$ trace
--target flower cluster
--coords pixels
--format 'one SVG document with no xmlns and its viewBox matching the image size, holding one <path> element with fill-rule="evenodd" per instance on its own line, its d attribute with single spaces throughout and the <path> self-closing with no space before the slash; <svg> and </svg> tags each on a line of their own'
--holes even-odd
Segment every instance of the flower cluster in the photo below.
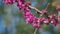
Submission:
<svg viewBox="0 0 60 34">
<path fill-rule="evenodd" d="M 17 5 L 20 11 L 21 9 L 24 10 L 23 14 L 26 20 L 27 25 L 28 24 L 33 24 L 31 25 L 37 28 L 40 28 L 41 26 L 41 24 L 45 23 L 46 24 L 50 24 L 51 23 L 55 25 L 58 23 L 57 19 L 58 19 L 57 15 L 53 14 L 54 15 L 48 15 L 47 12 L 46 10 L 42 10 L 42 13 L 40 14 L 44 14 L 42 15 L 47 14 L 47 15 L 44 19 L 44 17 L 40 17 L 38 18 L 34 16 L 30 10 L 32 9 L 27 5 L 31 5 L 29 1 L 27 2 L 24 0 L 5 0 L 5 2 L 4 0 L 5 4 L 14 4 L 12 3 L 17 2 Z"/>
<path fill-rule="evenodd" d="M 7 4 L 12 4 L 16 1 L 14 0 L 4 0 L 4 3 Z"/>
</svg>

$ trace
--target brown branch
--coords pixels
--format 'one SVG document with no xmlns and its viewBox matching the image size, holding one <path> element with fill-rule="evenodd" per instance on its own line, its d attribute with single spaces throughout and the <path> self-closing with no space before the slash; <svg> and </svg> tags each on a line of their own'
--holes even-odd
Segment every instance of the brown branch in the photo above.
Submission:
<svg viewBox="0 0 60 34">
<path fill-rule="evenodd" d="M 41 11 L 36 8 L 29 5 L 30 8 L 35 10 L 39 12 L 39 13 L 43 13 Z"/>
<path fill-rule="evenodd" d="M 36 8 L 29 5 L 30 8 L 35 10 L 39 12 L 39 13 L 43 13 L 41 11 Z M 50 4 L 49 2 L 47 6 L 45 9 L 46 11 L 48 7 Z"/>
<path fill-rule="evenodd" d="M 40 13 L 40 16 L 42 16 L 41 12 L 42 14 L 42 12 L 36 8 L 29 5 L 30 8 L 35 10 Z M 51 3 L 48 3 L 45 9 L 46 11 L 47 9 L 50 4 Z"/>
</svg>

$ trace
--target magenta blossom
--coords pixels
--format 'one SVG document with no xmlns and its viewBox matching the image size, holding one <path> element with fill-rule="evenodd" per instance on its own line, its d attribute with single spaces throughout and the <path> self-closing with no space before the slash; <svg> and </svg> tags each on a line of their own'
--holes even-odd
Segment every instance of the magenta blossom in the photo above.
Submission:
<svg viewBox="0 0 60 34">
<path fill-rule="evenodd" d="M 57 15 L 56 14 L 52 14 L 48 16 L 51 20 L 52 19 L 57 18 Z"/>
<path fill-rule="evenodd" d="M 7 4 L 12 4 L 16 1 L 14 0 L 4 0 L 4 3 Z"/>
<path fill-rule="evenodd" d="M 33 27 L 40 28 L 42 26 L 40 24 L 36 23 L 32 23 Z"/>
<path fill-rule="evenodd" d="M 57 23 L 57 21 L 53 19 L 51 21 L 52 24 L 56 25 Z"/>
<path fill-rule="evenodd" d="M 44 19 L 44 21 L 43 21 L 46 25 L 47 23 L 48 25 L 50 20 L 48 19 Z"/>
</svg>

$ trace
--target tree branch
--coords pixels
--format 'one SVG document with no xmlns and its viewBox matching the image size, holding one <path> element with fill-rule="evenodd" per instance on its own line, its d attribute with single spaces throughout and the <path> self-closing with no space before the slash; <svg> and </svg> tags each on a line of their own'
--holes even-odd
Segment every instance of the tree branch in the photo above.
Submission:
<svg viewBox="0 0 60 34">
<path fill-rule="evenodd" d="M 41 14 L 40 16 L 42 16 L 41 12 L 42 14 L 42 12 L 36 8 L 29 5 L 28 5 L 30 8 L 35 10 Z M 46 11 L 47 9 L 50 4 L 51 3 L 48 3 L 46 8 L 45 9 Z M 36 34 L 38 29 L 37 27 L 34 32 L 34 34 Z"/>
<path fill-rule="evenodd" d="M 29 5 L 30 8 L 35 10 L 39 12 L 39 13 L 43 13 L 41 11 L 36 8 Z"/>
</svg>

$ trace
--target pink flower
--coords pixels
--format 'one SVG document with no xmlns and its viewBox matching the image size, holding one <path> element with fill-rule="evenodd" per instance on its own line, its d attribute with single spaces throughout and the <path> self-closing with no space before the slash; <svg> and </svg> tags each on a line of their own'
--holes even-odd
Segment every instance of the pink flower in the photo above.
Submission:
<svg viewBox="0 0 60 34">
<path fill-rule="evenodd" d="M 33 21 L 31 18 L 27 18 L 26 20 L 26 24 L 30 24 L 34 22 Z"/>
<path fill-rule="evenodd" d="M 60 22 L 60 16 L 58 14 L 58 22 Z"/>
<path fill-rule="evenodd" d="M 25 0 L 17 0 L 18 3 L 22 2 L 20 3 L 24 4 L 25 2 Z"/>
<path fill-rule="evenodd" d="M 6 3 L 4 4 L 9 4 L 8 0 L 3 1 Z"/>
<path fill-rule="evenodd" d="M 52 24 L 56 25 L 57 23 L 57 21 L 53 19 L 51 21 Z"/>
<path fill-rule="evenodd" d="M 51 14 L 53 15 L 49 15 L 49 17 L 50 19 L 57 18 L 57 15 L 55 14 Z"/>
<path fill-rule="evenodd" d="M 27 7 L 23 10 L 25 11 L 29 11 L 31 10 Z"/>
<path fill-rule="evenodd" d="M 33 14 L 29 11 L 25 11 L 23 14 L 25 18 L 32 18 L 33 16 Z"/>
<path fill-rule="evenodd" d="M 44 18 L 39 18 L 40 22 L 43 22 L 44 20 Z"/>
<path fill-rule="evenodd" d="M 60 4 L 58 4 L 56 8 L 56 10 L 60 11 Z"/>
<path fill-rule="evenodd" d="M 10 4 L 13 4 L 13 0 L 8 0 L 9 5 Z"/>
<path fill-rule="evenodd" d="M 42 10 L 42 14 L 44 14 L 48 12 L 46 10 Z"/>
<path fill-rule="evenodd" d="M 15 1 L 17 0 L 13 0 L 13 3 L 17 2 Z"/>
<path fill-rule="evenodd" d="M 28 5 L 31 5 L 31 2 L 29 1 L 24 4 Z"/>
<path fill-rule="evenodd" d="M 7 4 L 12 4 L 16 1 L 14 0 L 4 0 L 4 3 Z"/>
<path fill-rule="evenodd" d="M 40 28 L 42 26 L 40 24 L 36 23 L 32 23 L 33 27 Z"/>
<path fill-rule="evenodd" d="M 26 22 L 31 24 L 32 22 L 33 24 L 34 19 L 35 19 L 33 15 L 30 11 L 29 9 L 25 9 L 25 12 L 23 14 L 26 20 Z"/>
<path fill-rule="evenodd" d="M 38 20 L 35 16 L 33 19 L 33 23 L 38 23 Z"/>
<path fill-rule="evenodd" d="M 50 19 L 49 21 L 49 19 L 45 19 L 43 22 L 46 24 L 49 24 Z"/>
</svg>

